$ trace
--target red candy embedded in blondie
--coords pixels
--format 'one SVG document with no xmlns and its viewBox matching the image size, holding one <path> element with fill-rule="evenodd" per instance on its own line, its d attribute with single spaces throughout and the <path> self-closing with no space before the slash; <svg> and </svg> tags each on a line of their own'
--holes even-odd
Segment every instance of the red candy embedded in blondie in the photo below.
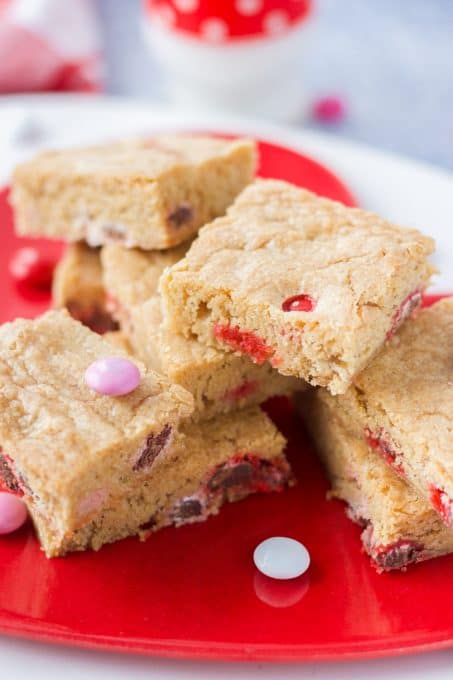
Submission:
<svg viewBox="0 0 453 680">
<path fill-rule="evenodd" d="M 225 462 L 213 468 L 195 493 L 177 500 L 172 508 L 168 511 L 166 525 L 171 524 L 178 526 L 188 523 L 202 521 L 219 508 L 226 501 L 234 502 L 242 499 L 254 492 L 262 492 L 266 493 L 282 491 L 286 485 L 291 484 L 294 480 L 289 466 L 284 459 L 280 460 L 269 460 L 261 458 L 257 454 L 238 453 Z M 146 537 L 158 526 L 154 515 L 151 519 L 140 527 Z"/>
<path fill-rule="evenodd" d="M 423 546 L 411 540 L 400 539 L 400 540 L 388 545 L 374 546 L 372 553 L 374 562 L 379 570 L 403 569 L 410 564 L 420 561 L 423 555 Z"/>
<path fill-rule="evenodd" d="M 433 506 L 447 524 L 453 524 L 453 500 L 449 497 L 445 491 L 431 484 L 430 491 L 430 499 Z"/>
<path fill-rule="evenodd" d="M 224 343 L 233 349 L 249 356 L 255 364 L 262 364 L 274 354 L 274 350 L 261 338 L 251 331 L 243 331 L 237 326 L 232 326 L 216 323 L 213 332 L 216 339 Z"/>
<path fill-rule="evenodd" d="M 223 399 L 227 401 L 238 401 L 247 397 L 251 395 L 258 389 L 259 382 L 255 380 L 253 381 L 245 381 L 236 387 L 228 391 L 224 394 Z"/>
<path fill-rule="evenodd" d="M 401 457 L 395 449 L 388 436 L 382 428 L 376 433 L 374 433 L 367 427 L 365 430 L 365 437 L 368 444 L 371 448 L 378 451 L 389 465 L 399 474 L 404 476 L 404 469 L 402 463 L 398 458 L 398 454 Z"/>
<path fill-rule="evenodd" d="M 282 310 L 286 312 L 298 311 L 301 312 L 308 312 L 313 310 L 316 305 L 316 301 L 310 296 L 306 294 L 301 294 L 289 298 L 285 300 L 282 304 Z"/>
<path fill-rule="evenodd" d="M 395 334 L 404 321 L 406 319 L 411 316 L 414 311 L 419 307 L 422 301 L 422 295 L 421 291 L 417 289 L 409 294 L 403 301 L 394 314 L 392 319 L 391 326 L 386 337 L 389 341 Z"/>
<path fill-rule="evenodd" d="M 12 458 L 0 449 L 0 487 L 3 485 L 7 490 L 19 496 L 23 496 L 26 494 L 33 497 L 33 493 L 29 486 L 24 474 L 18 470 Z"/>
<path fill-rule="evenodd" d="M 368 444 L 372 449 L 378 449 L 379 447 L 379 436 L 375 436 L 368 427 L 366 428 L 365 429 L 365 437 Z"/>
</svg>

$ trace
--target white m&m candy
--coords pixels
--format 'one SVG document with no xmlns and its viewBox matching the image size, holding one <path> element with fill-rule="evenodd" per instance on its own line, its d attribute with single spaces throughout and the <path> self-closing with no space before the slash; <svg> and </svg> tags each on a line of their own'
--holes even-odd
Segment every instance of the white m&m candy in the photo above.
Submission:
<svg viewBox="0 0 453 680">
<path fill-rule="evenodd" d="M 259 571 L 269 577 L 282 580 L 295 578 L 301 575 L 308 569 L 310 562 L 310 557 L 308 552 L 304 545 L 298 541 L 294 539 L 286 537 L 271 537 L 260 543 L 255 549 L 253 557 L 255 565 Z"/>
</svg>

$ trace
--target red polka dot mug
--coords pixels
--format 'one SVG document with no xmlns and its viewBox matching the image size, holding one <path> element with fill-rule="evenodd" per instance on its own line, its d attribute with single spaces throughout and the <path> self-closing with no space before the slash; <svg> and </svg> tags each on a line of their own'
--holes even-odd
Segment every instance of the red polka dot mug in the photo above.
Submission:
<svg viewBox="0 0 453 680">
<path fill-rule="evenodd" d="M 287 120 L 299 116 L 303 109 L 302 59 L 314 2 L 309 0 L 144 0 L 144 26 L 146 38 L 164 70 L 168 95 L 175 104 L 186 108 L 249 114 Z"/>
</svg>

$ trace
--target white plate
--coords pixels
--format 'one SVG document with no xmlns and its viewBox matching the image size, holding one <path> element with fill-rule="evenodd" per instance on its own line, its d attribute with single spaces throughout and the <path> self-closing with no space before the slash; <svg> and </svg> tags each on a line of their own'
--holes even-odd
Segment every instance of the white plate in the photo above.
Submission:
<svg viewBox="0 0 453 680">
<path fill-rule="evenodd" d="M 334 137 L 260 122 L 208 117 L 204 118 L 166 112 L 144 102 L 87 96 L 38 96 L 0 97 L 0 182 L 7 182 L 14 164 L 42 146 L 55 147 L 93 142 L 106 138 L 137 133 L 151 133 L 158 129 L 211 129 L 255 135 L 299 150 L 326 164 L 346 182 L 362 205 L 404 225 L 417 227 L 436 238 L 438 246 L 436 263 L 443 271 L 432 290 L 453 291 L 453 238 L 452 219 L 453 176 L 435 168 L 361 146 L 338 141 Z M 452 678 L 453 650 L 410 657 L 346 663 L 277 665 L 197 663 L 132 657 L 57 647 L 20 640 L 0 638 L 1 677 L 23 680 L 77 680 L 92 680 L 125 678 L 210 680 L 214 678 L 298 680 L 360 680 L 365 676 L 370 680 L 398 678 L 402 680 L 445 680 Z M 9 143 L 11 134 L 20 132 L 17 120 L 37 134 L 35 141 L 14 149 Z M 40 131 L 44 134 L 40 143 L 37 136 Z"/>
</svg>

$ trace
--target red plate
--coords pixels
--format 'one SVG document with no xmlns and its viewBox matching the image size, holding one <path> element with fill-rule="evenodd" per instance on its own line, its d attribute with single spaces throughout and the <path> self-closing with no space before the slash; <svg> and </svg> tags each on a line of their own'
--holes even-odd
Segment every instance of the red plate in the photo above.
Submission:
<svg viewBox="0 0 453 680">
<path fill-rule="evenodd" d="M 202 524 L 160 531 L 143 544 L 133 538 L 105 547 L 98 553 L 75 554 L 63 559 L 46 560 L 30 527 L 0 540 L 0 630 L 6 633 L 81 646 L 186 658 L 295 660 L 377 656 L 451 646 L 453 638 L 453 597 L 451 589 L 452 556 L 411 567 L 407 573 L 377 574 L 360 548 L 359 529 L 346 518 L 341 502 L 325 502 L 327 486 L 317 462 L 297 420 L 286 401 L 279 400 L 270 407 L 276 422 L 289 438 L 289 451 L 300 485 L 282 495 L 256 496 L 224 508 L 220 515 Z M 261 175 L 284 178 L 352 205 L 353 199 L 342 183 L 319 164 L 289 150 L 262 143 Z M 303 541 L 313 556 L 308 576 L 289 583 L 273 582 L 255 572 L 251 552 L 262 539 L 272 535 L 287 535 Z M 8 276 L 8 261 L 14 249 L 24 244 L 13 237 L 11 215 L 4 192 L 0 197 L 0 212 L 2 232 L 0 320 L 35 315 L 44 309 L 46 302 L 23 299 Z M 55 246 L 39 242 L 47 252 Z"/>
</svg>

